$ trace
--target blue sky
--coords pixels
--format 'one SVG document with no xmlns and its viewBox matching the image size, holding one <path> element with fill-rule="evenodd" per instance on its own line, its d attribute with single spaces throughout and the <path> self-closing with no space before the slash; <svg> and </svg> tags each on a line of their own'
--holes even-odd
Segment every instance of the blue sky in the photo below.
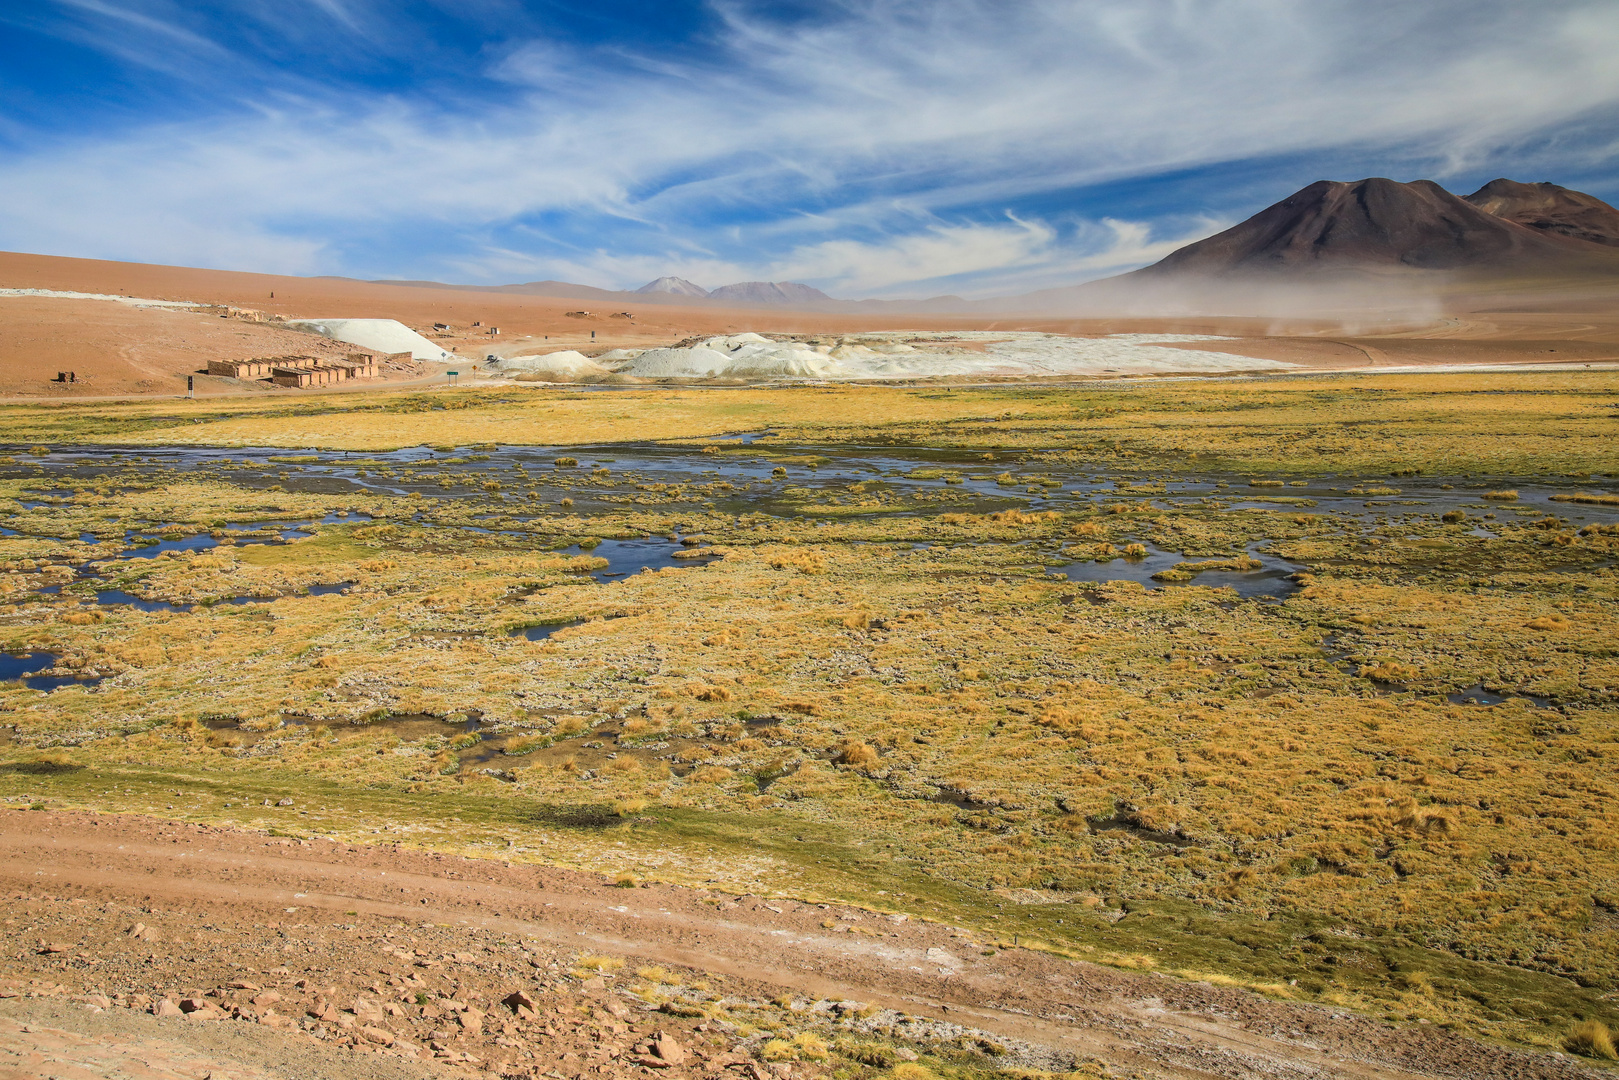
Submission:
<svg viewBox="0 0 1619 1080">
<path fill-rule="evenodd" d="M 669 272 L 710 287 L 746 279 L 807 281 L 837 296 L 993 295 L 1073 283 L 1145 264 L 1321 178 L 1430 177 L 1463 194 L 1497 176 L 1554 181 L 1619 200 L 1619 4 L 1611 0 L 854 0 L 843 2 L 413 0 L 32 0 L 0 8 L 0 249 L 273 272 L 498 283 L 551 278 L 627 288 Z"/>
</svg>

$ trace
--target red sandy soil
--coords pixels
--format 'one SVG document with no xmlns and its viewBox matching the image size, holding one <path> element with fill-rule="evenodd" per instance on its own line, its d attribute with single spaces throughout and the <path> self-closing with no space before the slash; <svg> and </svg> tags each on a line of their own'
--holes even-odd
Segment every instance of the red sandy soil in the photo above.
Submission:
<svg viewBox="0 0 1619 1080">
<path fill-rule="evenodd" d="M 1188 345 L 1301 364 L 1311 370 L 1434 364 L 1595 362 L 1619 358 L 1619 298 L 1574 287 L 1451 298 L 1449 316 L 1425 325 L 1390 322 L 1353 326 L 1322 320 L 1194 317 L 1150 319 L 968 318 L 888 313 L 865 315 L 655 305 L 633 306 L 634 320 L 616 319 L 598 302 L 357 282 L 332 278 L 298 278 L 0 252 L 0 287 L 49 289 L 228 305 L 287 316 L 395 319 L 470 358 L 481 356 L 492 340 L 471 323 L 500 327 L 500 342 L 529 337 L 537 350 L 577 348 L 587 352 L 668 344 L 693 336 L 743 332 L 830 334 L 909 329 L 1034 330 L 1080 335 L 1158 333 L 1230 335 L 1240 341 Z M 0 296 L 0 396 L 62 399 L 184 392 L 185 379 L 213 359 L 344 350 L 309 334 L 197 312 L 131 308 L 111 302 Z M 198 394 L 259 392 L 234 380 L 198 377 Z M 435 367 L 395 375 L 395 385 L 438 374 Z M 75 370 L 84 384 L 66 385 L 49 381 L 61 370 Z M 377 383 L 343 383 L 341 391 L 376 388 Z M 450 323 L 455 332 L 435 335 L 433 323 Z M 580 309 L 594 312 L 588 319 L 568 316 Z M 325 389 L 271 393 L 334 392 Z"/>
<path fill-rule="evenodd" d="M 0 813 L 0 878 L 6 945 L 0 952 L 0 1078 L 48 1076 L 232 1077 L 559 1076 L 565 1080 L 657 1074 L 681 1080 L 824 1080 L 826 1065 L 770 1065 L 725 1021 L 653 1009 L 625 989 L 647 962 L 677 969 L 677 982 L 706 981 L 710 994 L 763 1003 L 785 991 L 806 1025 L 859 1034 L 863 1023 L 894 1025 L 926 1053 L 929 1039 L 986 1033 L 1024 1063 L 1055 1070 L 1089 1060 L 1126 1075 L 1185 1078 L 1261 1076 L 1567 1078 L 1607 1075 L 1561 1055 L 1522 1053 L 1421 1026 L 1394 1026 L 1332 1009 L 1274 1002 L 1247 992 L 1079 963 L 1024 949 L 990 948 L 967 932 L 890 913 L 655 885 L 624 890 L 586 873 L 449 856 L 388 845 L 360 846 L 116 815 L 17 809 Z M 571 970 L 582 953 L 625 958 L 625 968 L 605 978 Z M 659 1033 L 678 1044 L 673 1065 L 651 1046 Z M 530 1014 L 502 1003 L 520 989 L 533 999 Z"/>
</svg>

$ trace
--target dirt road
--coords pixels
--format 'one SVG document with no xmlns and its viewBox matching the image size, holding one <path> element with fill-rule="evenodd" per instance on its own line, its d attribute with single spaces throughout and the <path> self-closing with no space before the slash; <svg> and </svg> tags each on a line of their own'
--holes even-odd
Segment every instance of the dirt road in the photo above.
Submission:
<svg viewBox="0 0 1619 1080">
<path fill-rule="evenodd" d="M 806 998 L 863 1001 L 1155 1075 L 1183 1077 L 1296 1076 L 1386 1077 L 1449 1076 L 1521 1078 L 1599 1075 L 1567 1057 L 1510 1052 L 1423 1027 L 1403 1028 L 1333 1010 L 1277 1003 L 1243 991 L 1078 963 L 1023 949 L 995 949 L 952 927 L 854 909 L 802 904 L 778 898 L 734 897 L 657 885 L 624 890 L 587 874 L 447 856 L 389 846 L 361 847 L 109 815 L 16 811 L 0 813 L 0 886 L 18 899 L 54 898 L 88 911 L 85 902 L 139 905 L 138 910 L 184 909 L 205 914 L 212 944 L 182 961 L 200 969 L 187 985 L 227 977 L 236 939 L 295 919 L 314 928 L 358 917 L 504 934 L 556 950 L 590 951 L 685 967 Z M 22 975 L 32 960 L 26 952 L 5 966 Z"/>
</svg>

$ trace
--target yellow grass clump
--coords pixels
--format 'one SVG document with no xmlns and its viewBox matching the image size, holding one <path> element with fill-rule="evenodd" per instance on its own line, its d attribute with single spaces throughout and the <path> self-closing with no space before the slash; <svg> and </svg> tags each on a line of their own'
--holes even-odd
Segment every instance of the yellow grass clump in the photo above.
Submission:
<svg viewBox="0 0 1619 1080">
<path fill-rule="evenodd" d="M 1574 1027 L 1564 1041 L 1565 1048 L 1574 1053 L 1584 1056 L 1608 1061 L 1619 1060 L 1619 1050 L 1616 1050 L 1613 1034 L 1608 1025 L 1593 1019 L 1587 1019 Z"/>
</svg>

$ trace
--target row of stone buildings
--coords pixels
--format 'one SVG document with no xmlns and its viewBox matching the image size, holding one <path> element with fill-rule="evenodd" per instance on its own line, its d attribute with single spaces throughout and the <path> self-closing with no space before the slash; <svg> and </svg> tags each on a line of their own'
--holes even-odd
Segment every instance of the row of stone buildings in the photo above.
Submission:
<svg viewBox="0 0 1619 1080">
<path fill-rule="evenodd" d="M 380 362 L 375 355 L 351 352 L 341 359 L 298 355 L 242 360 L 212 360 L 208 362 L 207 374 L 247 380 L 268 380 L 279 386 L 298 388 L 329 385 L 355 379 L 377 378 L 380 373 Z M 409 353 L 383 358 L 409 360 Z"/>
</svg>

